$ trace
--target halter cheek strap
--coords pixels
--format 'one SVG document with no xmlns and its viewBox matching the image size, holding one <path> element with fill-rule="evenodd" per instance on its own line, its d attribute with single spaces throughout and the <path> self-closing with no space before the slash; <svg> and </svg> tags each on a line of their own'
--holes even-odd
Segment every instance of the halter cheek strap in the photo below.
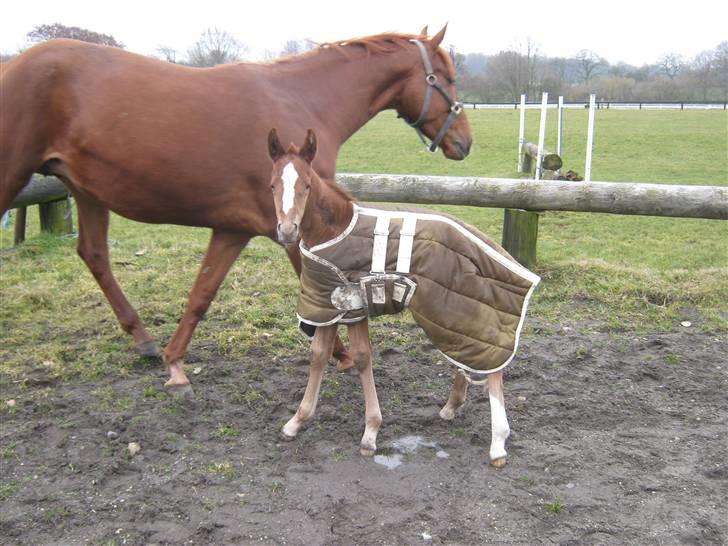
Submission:
<svg viewBox="0 0 728 546">
<path fill-rule="evenodd" d="M 440 143 L 458 115 L 462 112 L 463 108 L 462 103 L 454 100 L 440 83 L 434 71 L 425 47 L 419 40 L 413 39 L 410 41 L 415 44 L 420 52 L 426 74 L 426 82 L 427 84 L 425 97 L 422 109 L 416 121 L 407 124 L 415 129 L 419 137 L 430 152 L 436 152 Z M 445 122 L 435 137 L 429 145 L 420 127 L 428 112 L 431 103 L 433 87 L 445 98 L 450 107 L 450 112 Z"/>
</svg>

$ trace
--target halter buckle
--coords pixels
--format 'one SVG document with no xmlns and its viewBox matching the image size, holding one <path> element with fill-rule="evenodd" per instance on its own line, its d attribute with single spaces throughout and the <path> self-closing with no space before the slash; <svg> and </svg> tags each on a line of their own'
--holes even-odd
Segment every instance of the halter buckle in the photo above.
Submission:
<svg viewBox="0 0 728 546">
<path fill-rule="evenodd" d="M 436 74 L 432 73 L 426 75 L 426 81 L 428 85 L 433 86 L 436 84 L 438 79 Z"/>
</svg>

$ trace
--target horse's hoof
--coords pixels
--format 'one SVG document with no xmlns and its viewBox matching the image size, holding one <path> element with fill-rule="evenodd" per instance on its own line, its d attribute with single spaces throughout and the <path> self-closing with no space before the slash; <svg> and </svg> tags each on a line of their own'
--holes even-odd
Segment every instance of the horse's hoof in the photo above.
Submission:
<svg viewBox="0 0 728 546">
<path fill-rule="evenodd" d="M 506 464 L 506 457 L 502 457 L 491 460 L 490 463 L 491 465 L 496 468 L 501 468 L 505 466 Z"/>
<path fill-rule="evenodd" d="M 153 340 L 151 340 L 138 344 L 135 349 L 138 354 L 143 357 L 152 358 L 159 358 L 162 354 L 161 348 L 157 342 Z"/>
<path fill-rule="evenodd" d="M 279 433 L 279 435 L 280 439 L 286 442 L 290 442 L 294 440 L 295 440 L 295 436 L 292 436 L 288 434 L 283 430 L 282 429 Z"/>
<path fill-rule="evenodd" d="M 177 398 L 195 398 L 193 387 L 189 383 L 185 384 L 170 384 L 168 381 L 164 386 L 166 392 L 173 396 Z"/>
<path fill-rule="evenodd" d="M 449 421 L 454 419 L 455 415 L 455 411 L 451 408 L 447 406 L 445 407 L 444 407 L 440 410 L 439 415 L 443 420 L 445 420 Z"/>
</svg>

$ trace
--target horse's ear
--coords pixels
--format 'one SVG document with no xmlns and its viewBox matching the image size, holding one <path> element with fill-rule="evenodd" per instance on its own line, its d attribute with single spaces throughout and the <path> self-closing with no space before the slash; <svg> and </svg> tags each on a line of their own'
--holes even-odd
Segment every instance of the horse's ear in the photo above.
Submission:
<svg viewBox="0 0 728 546">
<path fill-rule="evenodd" d="M 314 159 L 316 155 L 317 149 L 317 139 L 315 133 L 312 129 L 309 129 L 304 143 L 300 151 L 300 157 L 301 157 L 310 164 Z"/>
<path fill-rule="evenodd" d="M 428 34 L 428 25 L 425 25 L 421 31 L 420 34 L 420 36 L 424 36 L 425 38 Z"/>
<path fill-rule="evenodd" d="M 447 22 L 444 27 L 429 41 L 429 42 L 434 50 L 435 49 L 440 46 L 440 45 L 444 38 L 447 28 Z"/>
<path fill-rule="evenodd" d="M 277 130 L 274 128 L 272 128 L 269 133 L 268 138 L 268 150 L 270 158 L 275 162 L 284 155 L 284 151 L 277 134 Z"/>
</svg>

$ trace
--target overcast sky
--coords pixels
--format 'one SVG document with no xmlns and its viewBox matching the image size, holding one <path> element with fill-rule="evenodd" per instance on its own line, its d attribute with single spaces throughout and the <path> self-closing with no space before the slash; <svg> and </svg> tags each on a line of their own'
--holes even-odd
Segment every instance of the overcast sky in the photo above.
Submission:
<svg viewBox="0 0 728 546">
<path fill-rule="evenodd" d="M 10 53 L 26 46 L 25 35 L 36 25 L 58 22 L 68 26 L 76 26 L 111 35 L 125 44 L 129 51 L 153 55 L 158 47 L 166 46 L 184 53 L 207 27 L 216 27 L 233 35 L 250 48 L 247 58 L 260 60 L 265 50 L 279 51 L 287 40 L 310 38 L 318 43 L 390 31 L 417 33 L 427 23 L 432 33 L 449 21 L 446 41 L 464 53 L 480 52 L 490 54 L 525 43 L 527 36 L 537 44 L 542 55 L 570 57 L 583 48 L 592 50 L 612 63 L 625 62 L 636 65 L 655 62 L 663 55 L 674 52 L 689 58 L 704 50 L 713 49 L 722 41 L 728 40 L 728 0 L 694 0 L 688 3 L 645 0 L 571 1 L 453 0 L 368 0 L 364 1 L 282 0 L 244 1 L 201 0 L 195 1 L 119 0 L 91 1 L 69 0 L 0 0 L 0 52 Z"/>
</svg>

